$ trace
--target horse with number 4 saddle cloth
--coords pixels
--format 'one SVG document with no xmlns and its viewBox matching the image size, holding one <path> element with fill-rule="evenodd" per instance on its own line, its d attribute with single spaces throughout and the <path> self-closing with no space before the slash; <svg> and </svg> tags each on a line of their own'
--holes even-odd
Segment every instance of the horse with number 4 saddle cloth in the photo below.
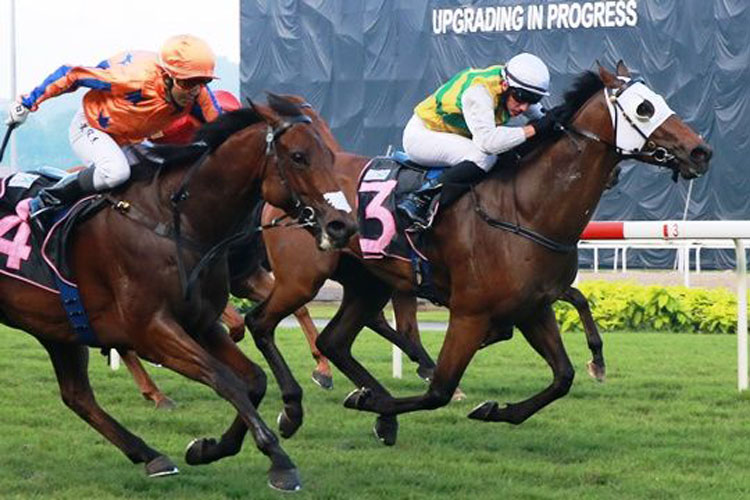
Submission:
<svg viewBox="0 0 750 500">
<path fill-rule="evenodd" d="M 106 206 L 111 205 L 117 207 L 117 200 L 106 194 L 92 194 L 75 201 L 32 216 L 32 200 L 42 189 L 53 185 L 71 172 L 46 166 L 38 169 L 14 173 L 0 180 L 0 273 L 25 282 L 50 293 L 59 294 L 63 307 L 80 343 L 89 346 L 99 346 L 96 334 L 91 327 L 67 259 L 71 236 L 73 228 Z M 187 154 L 196 155 L 199 145 L 191 145 L 174 153 L 172 149 L 140 145 L 127 148 L 125 152 L 132 170 L 131 179 L 153 176 L 158 166 L 174 159 L 162 156 L 168 150 L 177 160 Z"/>
<path fill-rule="evenodd" d="M 67 264 L 66 253 L 68 238 L 74 225 L 96 211 L 101 202 L 96 196 L 88 196 L 67 207 L 62 207 L 42 217 L 32 219 L 30 213 L 30 201 L 40 190 L 53 184 L 66 175 L 65 171 L 49 167 L 44 167 L 38 170 L 15 173 L 0 180 L 0 273 L 59 295 L 69 319 L 82 343 L 96 346 L 96 338 L 91 329 L 80 299 L 76 285 Z"/>
</svg>

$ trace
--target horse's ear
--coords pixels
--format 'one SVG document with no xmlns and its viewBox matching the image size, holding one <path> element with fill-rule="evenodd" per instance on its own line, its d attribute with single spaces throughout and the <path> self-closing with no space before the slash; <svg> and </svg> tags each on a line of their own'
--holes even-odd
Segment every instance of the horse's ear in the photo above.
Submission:
<svg viewBox="0 0 750 500">
<path fill-rule="evenodd" d="M 266 112 L 265 108 L 256 106 L 254 102 L 250 98 L 246 98 L 249 108 L 253 110 L 257 115 L 263 119 L 266 123 L 271 124 L 275 122 L 276 118 L 270 114 L 270 110 Z"/>
<path fill-rule="evenodd" d="M 619 87 L 621 83 L 614 74 L 609 71 L 605 68 L 597 61 L 598 68 L 598 72 L 601 80 L 607 88 L 615 88 Z"/>
<path fill-rule="evenodd" d="M 617 76 L 630 78 L 630 72 L 629 70 L 622 59 L 620 59 L 617 64 L 616 68 L 616 72 Z"/>
</svg>

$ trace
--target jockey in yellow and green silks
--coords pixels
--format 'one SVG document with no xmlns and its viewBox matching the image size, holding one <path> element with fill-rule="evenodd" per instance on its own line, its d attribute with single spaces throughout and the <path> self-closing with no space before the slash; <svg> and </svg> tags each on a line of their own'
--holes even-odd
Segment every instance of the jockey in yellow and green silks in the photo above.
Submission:
<svg viewBox="0 0 750 500">
<path fill-rule="evenodd" d="M 523 53 L 515 56 L 505 65 L 497 65 L 482 69 L 469 68 L 458 73 L 415 107 L 414 113 L 404 130 L 403 145 L 411 160 L 424 165 L 449 167 L 437 178 L 429 181 L 399 203 L 397 207 L 412 220 L 416 229 L 428 227 L 431 219 L 428 209 L 433 196 L 444 183 L 469 184 L 477 180 L 494 166 L 497 155 L 513 148 L 531 137 L 548 134 L 554 126 L 554 118 L 545 115 L 539 101 L 549 94 L 549 72 L 545 64 L 533 54 Z M 530 121 L 524 126 L 506 126 L 511 118 L 524 114 Z"/>
</svg>

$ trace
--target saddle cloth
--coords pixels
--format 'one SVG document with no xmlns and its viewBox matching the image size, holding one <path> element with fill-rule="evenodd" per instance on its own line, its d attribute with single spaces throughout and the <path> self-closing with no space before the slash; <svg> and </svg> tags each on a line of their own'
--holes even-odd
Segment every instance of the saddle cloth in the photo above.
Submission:
<svg viewBox="0 0 750 500">
<path fill-rule="evenodd" d="M 78 215 L 90 204 L 93 196 L 82 199 L 71 207 L 61 209 L 50 217 L 42 219 L 49 224 L 41 228 L 39 223 L 30 219 L 29 202 L 42 188 L 53 184 L 65 173 L 54 169 L 43 171 L 18 172 L 0 180 L 0 273 L 25 282 L 54 293 L 59 293 L 56 278 L 71 286 L 75 286 L 65 256 L 69 232 Z"/>
<path fill-rule="evenodd" d="M 412 225 L 411 221 L 396 209 L 397 203 L 407 194 L 413 191 L 424 183 L 426 179 L 437 177 L 444 168 L 428 168 L 413 163 L 402 153 L 397 153 L 392 156 L 375 157 L 370 161 L 361 174 L 357 190 L 359 234 L 359 241 L 364 258 L 382 258 L 386 256 L 410 260 L 414 251 L 424 260 L 418 249 L 417 235 L 406 230 Z M 434 206 L 439 203 L 439 195 L 432 200 Z M 435 212 L 433 205 L 431 212 Z"/>
</svg>

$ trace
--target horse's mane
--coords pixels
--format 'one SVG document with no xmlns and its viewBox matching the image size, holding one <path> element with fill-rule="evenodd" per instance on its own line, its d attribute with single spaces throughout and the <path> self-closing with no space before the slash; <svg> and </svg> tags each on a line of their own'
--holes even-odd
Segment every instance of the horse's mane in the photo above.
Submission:
<svg viewBox="0 0 750 500">
<path fill-rule="evenodd" d="M 263 121 L 263 117 L 256 111 L 256 104 L 251 104 L 251 106 L 222 114 L 216 120 L 206 123 L 196 132 L 195 141 L 205 141 L 211 151 L 215 150 L 233 134 L 247 127 Z M 282 117 L 297 117 L 303 114 L 299 106 L 295 103 L 281 96 L 268 92 L 267 97 L 268 105 L 274 112 Z"/>
<path fill-rule="evenodd" d="M 564 125 L 568 125 L 573 117 L 594 94 L 604 88 L 604 84 L 596 72 L 589 70 L 578 75 L 569 89 L 564 93 L 563 102 L 559 107 L 555 109 L 558 121 Z M 550 139 L 557 138 L 560 133 L 555 133 L 541 139 L 532 139 L 505 153 L 498 160 L 499 165 L 517 161 L 518 157 L 526 157 L 531 153 L 540 149 L 542 145 L 550 143 Z M 493 169 L 499 175 L 506 169 Z"/>
<path fill-rule="evenodd" d="M 259 105 L 251 103 L 251 106 L 224 113 L 215 120 L 204 124 L 196 131 L 193 143 L 184 145 L 166 144 L 152 145 L 146 148 L 139 145 L 132 148 L 133 153 L 140 161 L 139 165 L 135 165 L 139 170 L 143 170 L 146 174 L 137 176 L 150 178 L 156 169 L 162 166 L 173 166 L 189 164 L 199 159 L 206 151 L 206 144 L 209 152 L 213 152 L 231 136 L 245 128 L 264 121 L 263 117 L 258 111 Z M 284 97 L 268 93 L 268 107 L 280 117 L 295 117 L 303 115 L 300 107 L 294 102 Z"/>
<path fill-rule="evenodd" d="M 562 107 L 560 108 L 558 118 L 561 123 L 568 124 L 576 112 L 597 92 L 604 88 L 604 84 L 596 72 L 589 70 L 580 74 L 575 80 L 571 87 L 564 94 Z"/>
</svg>

